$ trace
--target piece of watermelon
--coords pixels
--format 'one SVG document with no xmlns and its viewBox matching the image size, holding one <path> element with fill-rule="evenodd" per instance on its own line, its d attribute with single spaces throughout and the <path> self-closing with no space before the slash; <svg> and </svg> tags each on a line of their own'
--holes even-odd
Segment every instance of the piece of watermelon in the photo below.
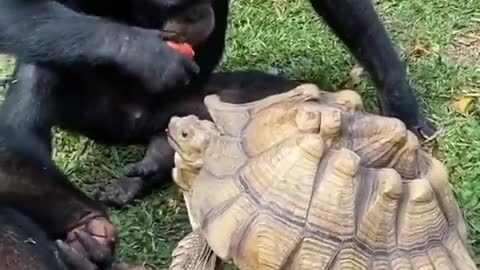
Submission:
<svg viewBox="0 0 480 270">
<path fill-rule="evenodd" d="M 184 55 L 193 59 L 195 54 L 195 53 L 191 45 L 187 43 L 179 43 L 171 41 L 165 41 L 168 46 L 174 49 Z"/>
</svg>

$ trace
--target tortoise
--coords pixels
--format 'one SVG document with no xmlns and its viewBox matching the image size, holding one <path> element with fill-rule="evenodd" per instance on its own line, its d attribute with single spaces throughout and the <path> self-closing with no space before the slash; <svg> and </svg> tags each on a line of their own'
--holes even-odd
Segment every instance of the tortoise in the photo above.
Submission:
<svg viewBox="0 0 480 270">
<path fill-rule="evenodd" d="M 223 102 L 215 95 L 207 96 L 204 101 L 214 121 L 201 120 L 195 116 L 172 117 L 167 130 L 169 142 L 175 150 L 175 167 L 172 171 L 174 180 L 183 194 L 193 232 L 179 242 L 172 254 L 171 270 L 222 269 L 224 262 L 231 262 L 241 270 L 289 269 L 477 269 L 468 251 L 466 224 L 448 182 L 447 170 L 442 163 L 421 149 L 419 141 L 400 120 L 365 112 L 359 95 L 351 90 L 345 90 L 334 93 L 326 92 L 311 84 L 303 84 L 289 91 L 246 104 L 231 104 Z"/>
</svg>

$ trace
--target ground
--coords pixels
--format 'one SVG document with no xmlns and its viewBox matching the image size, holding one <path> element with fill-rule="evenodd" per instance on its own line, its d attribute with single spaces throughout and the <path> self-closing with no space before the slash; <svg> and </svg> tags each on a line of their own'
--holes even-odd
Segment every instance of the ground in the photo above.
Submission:
<svg viewBox="0 0 480 270">
<path fill-rule="evenodd" d="M 442 131 L 439 137 L 438 157 L 447 164 L 455 193 L 468 221 L 471 242 L 477 263 L 480 262 L 480 106 L 475 101 L 480 95 L 480 2 L 476 0 L 453 1 L 449 0 L 426 1 L 420 0 L 378 0 L 375 4 L 390 31 L 399 52 L 409 65 L 409 75 L 416 88 L 418 97 L 432 118 Z M 340 43 L 316 16 L 307 1 L 277 0 L 234 0 L 232 9 L 227 50 L 222 69 L 242 69 L 246 68 L 275 69 L 294 78 L 314 80 L 327 89 L 339 88 L 343 83 L 352 84 L 347 80 L 355 62 Z M 171 186 L 165 190 L 157 192 L 124 211 L 113 211 L 113 222 L 119 226 L 122 240 L 118 250 L 119 259 L 139 263 L 145 263 L 156 269 L 164 269 L 168 264 L 171 251 L 179 239 L 189 231 L 188 219 L 182 206 L 182 200 L 175 188 Z M 110 147 L 102 147 L 84 138 L 57 132 L 55 139 L 55 158 L 60 167 L 79 185 L 88 192 L 92 191 L 96 183 L 108 181 L 119 176 L 122 166 L 141 157 L 141 149 Z M 370 110 L 374 110 L 374 90 L 369 80 L 363 80 L 358 88 Z M 462 114 L 450 108 L 451 100 L 472 98 L 471 112 Z M 11 71 L 11 62 L 3 60 L 0 70 L 0 80 Z"/>
</svg>

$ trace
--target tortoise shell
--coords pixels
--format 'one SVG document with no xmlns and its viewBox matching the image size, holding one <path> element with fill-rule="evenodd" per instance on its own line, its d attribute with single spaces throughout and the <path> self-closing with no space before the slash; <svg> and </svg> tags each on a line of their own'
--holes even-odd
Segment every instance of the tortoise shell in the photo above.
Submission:
<svg viewBox="0 0 480 270">
<path fill-rule="evenodd" d="M 193 229 L 198 229 L 216 256 L 225 261 L 231 261 L 242 269 L 476 269 L 467 249 L 466 225 L 448 183 L 447 171 L 442 163 L 420 149 L 419 142 L 400 120 L 363 112 L 360 95 L 348 90 L 332 93 L 321 91 L 313 84 L 304 84 L 288 92 L 245 104 L 230 104 L 222 102 L 217 96 L 206 96 L 205 103 L 216 126 L 208 126 L 208 136 L 203 134 L 195 152 L 198 156 L 196 168 L 185 151 L 187 142 L 176 139 L 172 132 L 182 130 L 184 134 L 205 130 L 206 122 L 191 118 L 176 118 L 169 126 L 172 145 L 176 150 L 176 171 L 174 179 L 183 189 Z"/>
</svg>

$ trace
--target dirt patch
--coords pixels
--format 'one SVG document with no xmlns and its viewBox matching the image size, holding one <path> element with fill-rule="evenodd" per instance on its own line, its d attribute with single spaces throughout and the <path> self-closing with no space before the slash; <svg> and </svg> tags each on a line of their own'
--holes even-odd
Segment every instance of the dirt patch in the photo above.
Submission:
<svg viewBox="0 0 480 270">
<path fill-rule="evenodd" d="M 454 51 L 453 56 L 456 62 L 465 63 L 480 62 L 480 30 L 476 31 L 467 33 L 459 33 L 455 36 L 454 41 Z"/>
</svg>

